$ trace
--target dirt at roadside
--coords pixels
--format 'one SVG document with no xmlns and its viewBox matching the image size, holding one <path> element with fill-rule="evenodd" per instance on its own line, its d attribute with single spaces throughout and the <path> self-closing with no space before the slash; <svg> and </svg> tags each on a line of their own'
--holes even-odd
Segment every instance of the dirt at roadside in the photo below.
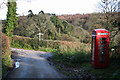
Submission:
<svg viewBox="0 0 120 80">
<path fill-rule="evenodd" d="M 82 80 L 88 80 L 86 79 L 91 80 L 96 80 L 96 79 L 95 75 L 91 74 L 93 73 L 85 72 L 86 71 L 82 68 L 69 67 L 59 63 L 53 61 L 51 57 L 50 57 L 46 59 L 49 61 L 49 64 L 55 66 L 60 73 L 61 71 L 61 73 L 66 75 L 67 76 L 69 77 L 67 78 L 78 78 Z"/>
</svg>

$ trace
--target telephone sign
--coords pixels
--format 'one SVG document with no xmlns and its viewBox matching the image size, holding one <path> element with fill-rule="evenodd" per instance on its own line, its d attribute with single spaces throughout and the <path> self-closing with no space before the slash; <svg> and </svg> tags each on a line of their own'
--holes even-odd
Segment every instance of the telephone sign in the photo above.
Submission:
<svg viewBox="0 0 120 80">
<path fill-rule="evenodd" d="M 94 29 L 96 30 L 92 31 L 92 43 L 91 48 L 92 46 L 91 51 L 91 64 L 94 66 L 92 67 L 99 68 L 103 68 L 108 66 L 109 64 L 109 31 L 104 29 Z"/>
<path fill-rule="evenodd" d="M 98 33 L 98 35 L 108 35 L 108 33 Z"/>
</svg>

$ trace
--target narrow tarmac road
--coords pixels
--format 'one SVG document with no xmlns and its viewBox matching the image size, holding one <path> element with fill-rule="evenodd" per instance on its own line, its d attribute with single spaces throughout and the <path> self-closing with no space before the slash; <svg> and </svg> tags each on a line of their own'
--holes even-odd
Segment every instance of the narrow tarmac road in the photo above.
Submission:
<svg viewBox="0 0 120 80">
<path fill-rule="evenodd" d="M 18 56 L 21 60 L 20 61 L 20 67 L 16 69 L 15 69 L 6 76 L 8 78 L 63 78 L 66 77 L 55 70 L 55 68 L 53 66 L 49 65 L 48 61 L 46 59 L 47 57 L 52 56 L 52 53 L 48 52 L 37 51 L 27 50 L 23 49 L 11 48 L 11 50 L 16 52 L 18 55 Z"/>
</svg>

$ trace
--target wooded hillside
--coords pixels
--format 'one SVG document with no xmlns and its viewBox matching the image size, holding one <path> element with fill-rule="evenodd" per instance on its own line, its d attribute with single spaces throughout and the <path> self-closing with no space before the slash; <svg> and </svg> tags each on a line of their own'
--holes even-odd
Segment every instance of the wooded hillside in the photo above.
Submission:
<svg viewBox="0 0 120 80">
<path fill-rule="evenodd" d="M 18 20 L 18 26 L 19 27 L 15 28 L 14 35 L 16 35 L 28 37 L 35 38 L 33 37 L 38 37 L 37 35 L 39 32 L 44 34 L 43 39 L 52 40 L 60 40 L 75 41 L 83 41 L 87 43 L 88 41 L 89 43 L 89 39 L 86 38 L 89 38 L 89 34 L 86 30 L 81 27 L 77 27 L 71 24 L 65 20 L 60 19 L 55 15 L 47 14 L 39 13 L 38 15 L 28 16 L 30 15 L 26 16 L 20 16 Z"/>
<path fill-rule="evenodd" d="M 110 36 L 111 44 L 110 42 L 111 46 L 115 46 L 119 44 L 120 44 L 120 36 L 119 38 L 120 34 L 120 14 L 119 12 L 117 13 L 107 13 L 108 17 L 108 19 L 106 19 L 106 14 L 100 13 L 84 14 L 67 15 L 61 15 L 57 17 L 60 19 L 65 20 L 69 22 L 71 24 L 77 27 L 79 27 L 85 30 L 91 34 L 91 33 L 94 29 L 98 29 L 101 28 L 106 29 L 110 31 Z"/>
<path fill-rule="evenodd" d="M 43 39 L 52 40 L 62 40 L 73 41 L 77 41 L 87 43 L 91 41 L 91 34 L 92 30 L 101 28 L 106 29 L 107 26 L 111 34 L 110 35 L 110 36 L 112 39 L 112 46 L 114 46 L 120 43 L 119 36 L 120 35 L 119 28 L 120 28 L 119 25 L 119 13 L 109 13 L 115 16 L 113 17 L 109 17 L 109 26 L 106 21 L 105 14 L 101 13 L 83 14 L 67 15 L 63 15 L 57 16 L 54 14 L 50 14 L 42 12 L 39 12 L 41 13 L 34 15 L 31 10 L 29 15 L 25 16 L 20 16 L 18 20 L 18 26 L 19 27 L 15 28 L 14 35 L 24 36 L 27 37 L 32 37 L 30 38 L 38 37 L 37 35 L 39 32 L 44 34 Z"/>
</svg>

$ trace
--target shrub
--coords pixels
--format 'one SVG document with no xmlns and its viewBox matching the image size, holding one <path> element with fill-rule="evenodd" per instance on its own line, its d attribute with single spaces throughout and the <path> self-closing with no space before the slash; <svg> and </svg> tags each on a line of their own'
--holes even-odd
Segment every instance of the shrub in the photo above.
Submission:
<svg viewBox="0 0 120 80">
<path fill-rule="evenodd" d="M 38 39 L 34 38 L 36 39 L 30 39 L 29 41 L 29 45 L 33 48 L 31 49 L 38 50 L 39 48 L 39 46 Z"/>
<path fill-rule="evenodd" d="M 62 52 L 67 51 L 74 52 L 83 50 L 86 51 L 90 51 L 91 49 L 91 45 L 90 44 L 86 44 L 78 42 L 71 42 L 65 41 L 61 41 L 59 47 L 60 51 Z"/>
<path fill-rule="evenodd" d="M 11 62 L 11 58 L 10 45 L 10 41 L 8 37 L 7 35 L 6 37 L 6 35 L 2 33 L 2 73 L 5 74 L 6 73 L 8 68 L 10 68 L 8 67 L 13 64 Z"/>
<path fill-rule="evenodd" d="M 47 46 L 47 47 L 57 49 L 59 49 L 60 41 L 45 41 Z"/>
</svg>

